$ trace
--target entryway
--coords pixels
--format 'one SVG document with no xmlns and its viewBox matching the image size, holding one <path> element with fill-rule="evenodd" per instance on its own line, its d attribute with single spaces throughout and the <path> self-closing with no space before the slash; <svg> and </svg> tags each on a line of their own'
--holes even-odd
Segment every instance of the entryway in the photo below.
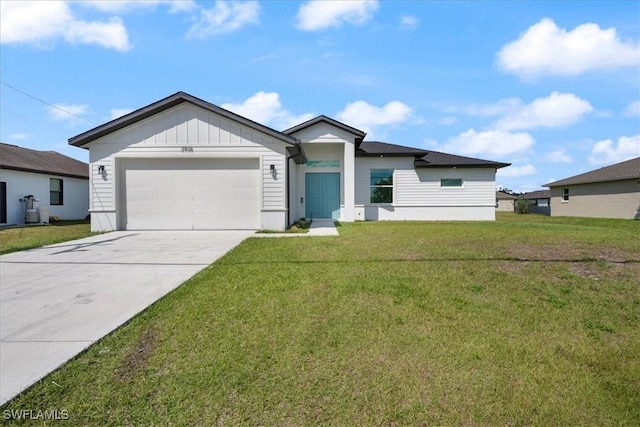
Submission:
<svg viewBox="0 0 640 427">
<path fill-rule="evenodd" d="M 305 176 L 305 190 L 306 198 L 305 217 L 312 218 L 338 219 L 340 216 L 340 173 L 307 173 Z"/>
</svg>

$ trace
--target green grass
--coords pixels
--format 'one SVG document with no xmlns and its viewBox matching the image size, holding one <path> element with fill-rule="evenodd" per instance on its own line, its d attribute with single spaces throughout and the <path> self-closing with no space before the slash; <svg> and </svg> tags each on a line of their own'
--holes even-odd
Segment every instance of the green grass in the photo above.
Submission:
<svg viewBox="0 0 640 427">
<path fill-rule="evenodd" d="M 43 246 L 91 236 L 89 220 L 83 220 L 81 221 L 61 221 L 51 225 L 45 226 L 33 226 L 25 227 L 0 229 L 0 255 L 4 254 Z"/>
<path fill-rule="evenodd" d="M 496 223 L 446 222 L 392 222 L 341 224 L 339 238 L 285 239 L 250 239 L 151 307 L 0 410 L 67 409 L 72 425 L 595 425 L 640 425 L 640 222 L 501 215 Z"/>
</svg>

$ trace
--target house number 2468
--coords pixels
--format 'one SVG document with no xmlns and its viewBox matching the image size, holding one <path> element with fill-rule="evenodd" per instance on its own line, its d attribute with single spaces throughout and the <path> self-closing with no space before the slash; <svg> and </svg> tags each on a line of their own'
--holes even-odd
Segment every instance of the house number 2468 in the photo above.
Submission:
<svg viewBox="0 0 640 427">
<path fill-rule="evenodd" d="M 182 152 L 185 153 L 193 153 L 193 147 L 182 147 Z"/>
</svg>

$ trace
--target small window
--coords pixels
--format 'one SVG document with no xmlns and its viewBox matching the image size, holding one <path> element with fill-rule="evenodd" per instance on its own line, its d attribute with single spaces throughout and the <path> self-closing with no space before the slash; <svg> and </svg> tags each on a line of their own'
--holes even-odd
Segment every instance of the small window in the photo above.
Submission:
<svg viewBox="0 0 640 427">
<path fill-rule="evenodd" d="M 63 205 L 63 181 L 60 179 L 50 178 L 50 205 Z"/>
<path fill-rule="evenodd" d="M 393 177 L 394 169 L 372 169 L 370 172 L 370 203 L 393 203 Z"/>
<path fill-rule="evenodd" d="M 441 179 L 441 187 L 462 187 L 463 182 L 462 179 L 453 179 L 449 178 L 447 179 Z"/>
<path fill-rule="evenodd" d="M 563 190 L 562 199 L 564 201 L 569 201 L 569 190 L 568 188 L 564 188 Z"/>
<path fill-rule="evenodd" d="M 306 162 L 306 166 L 311 168 L 332 167 L 339 167 L 340 165 L 339 160 L 309 160 Z"/>
</svg>

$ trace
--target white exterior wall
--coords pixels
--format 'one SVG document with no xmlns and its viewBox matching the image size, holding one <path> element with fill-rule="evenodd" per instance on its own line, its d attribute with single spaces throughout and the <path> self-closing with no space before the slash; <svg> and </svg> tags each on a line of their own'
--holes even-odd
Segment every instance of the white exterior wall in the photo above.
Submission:
<svg viewBox="0 0 640 427">
<path fill-rule="evenodd" d="M 340 165 L 338 168 L 312 168 L 302 165 L 297 169 L 296 186 L 291 188 L 292 192 L 291 199 L 297 215 L 291 217 L 292 222 L 305 215 L 305 173 L 340 172 L 340 220 L 346 222 L 353 221 L 355 213 L 354 208 L 355 195 L 354 184 L 355 169 L 354 160 L 355 152 L 354 135 L 341 129 L 324 122 L 321 122 L 292 134 L 302 142 L 308 160 L 338 160 Z"/>
<path fill-rule="evenodd" d="M 89 212 L 89 180 L 77 178 L 2 169 L 0 173 L 0 181 L 7 183 L 7 224 L 24 224 L 24 214 L 22 204 L 19 200 L 27 195 L 34 195 L 39 201 L 35 207 L 49 208 L 49 216 L 55 216 L 67 220 L 84 219 Z M 62 179 L 63 183 L 63 205 L 50 206 L 50 178 Z"/>
<path fill-rule="evenodd" d="M 118 158 L 259 158 L 262 171 L 261 178 L 262 197 L 260 203 L 263 229 L 284 229 L 286 225 L 286 177 L 285 162 L 286 150 L 283 142 L 188 103 L 184 103 L 91 142 L 86 146 L 90 151 L 91 197 L 92 231 L 109 231 L 121 228 L 118 207 L 118 187 L 120 179 L 118 168 Z M 106 167 L 104 175 L 98 174 L 99 165 Z M 276 177 L 272 176 L 270 169 L 272 163 L 276 168 Z"/>
<path fill-rule="evenodd" d="M 358 157 L 356 161 L 356 180 L 355 191 L 357 220 L 495 220 L 495 170 L 491 168 L 433 168 L 413 169 L 414 157 Z M 393 204 L 370 204 L 370 169 L 394 169 Z M 440 188 L 440 180 L 444 178 L 459 178 L 463 180 L 463 186 L 459 188 L 450 187 Z"/>
</svg>

